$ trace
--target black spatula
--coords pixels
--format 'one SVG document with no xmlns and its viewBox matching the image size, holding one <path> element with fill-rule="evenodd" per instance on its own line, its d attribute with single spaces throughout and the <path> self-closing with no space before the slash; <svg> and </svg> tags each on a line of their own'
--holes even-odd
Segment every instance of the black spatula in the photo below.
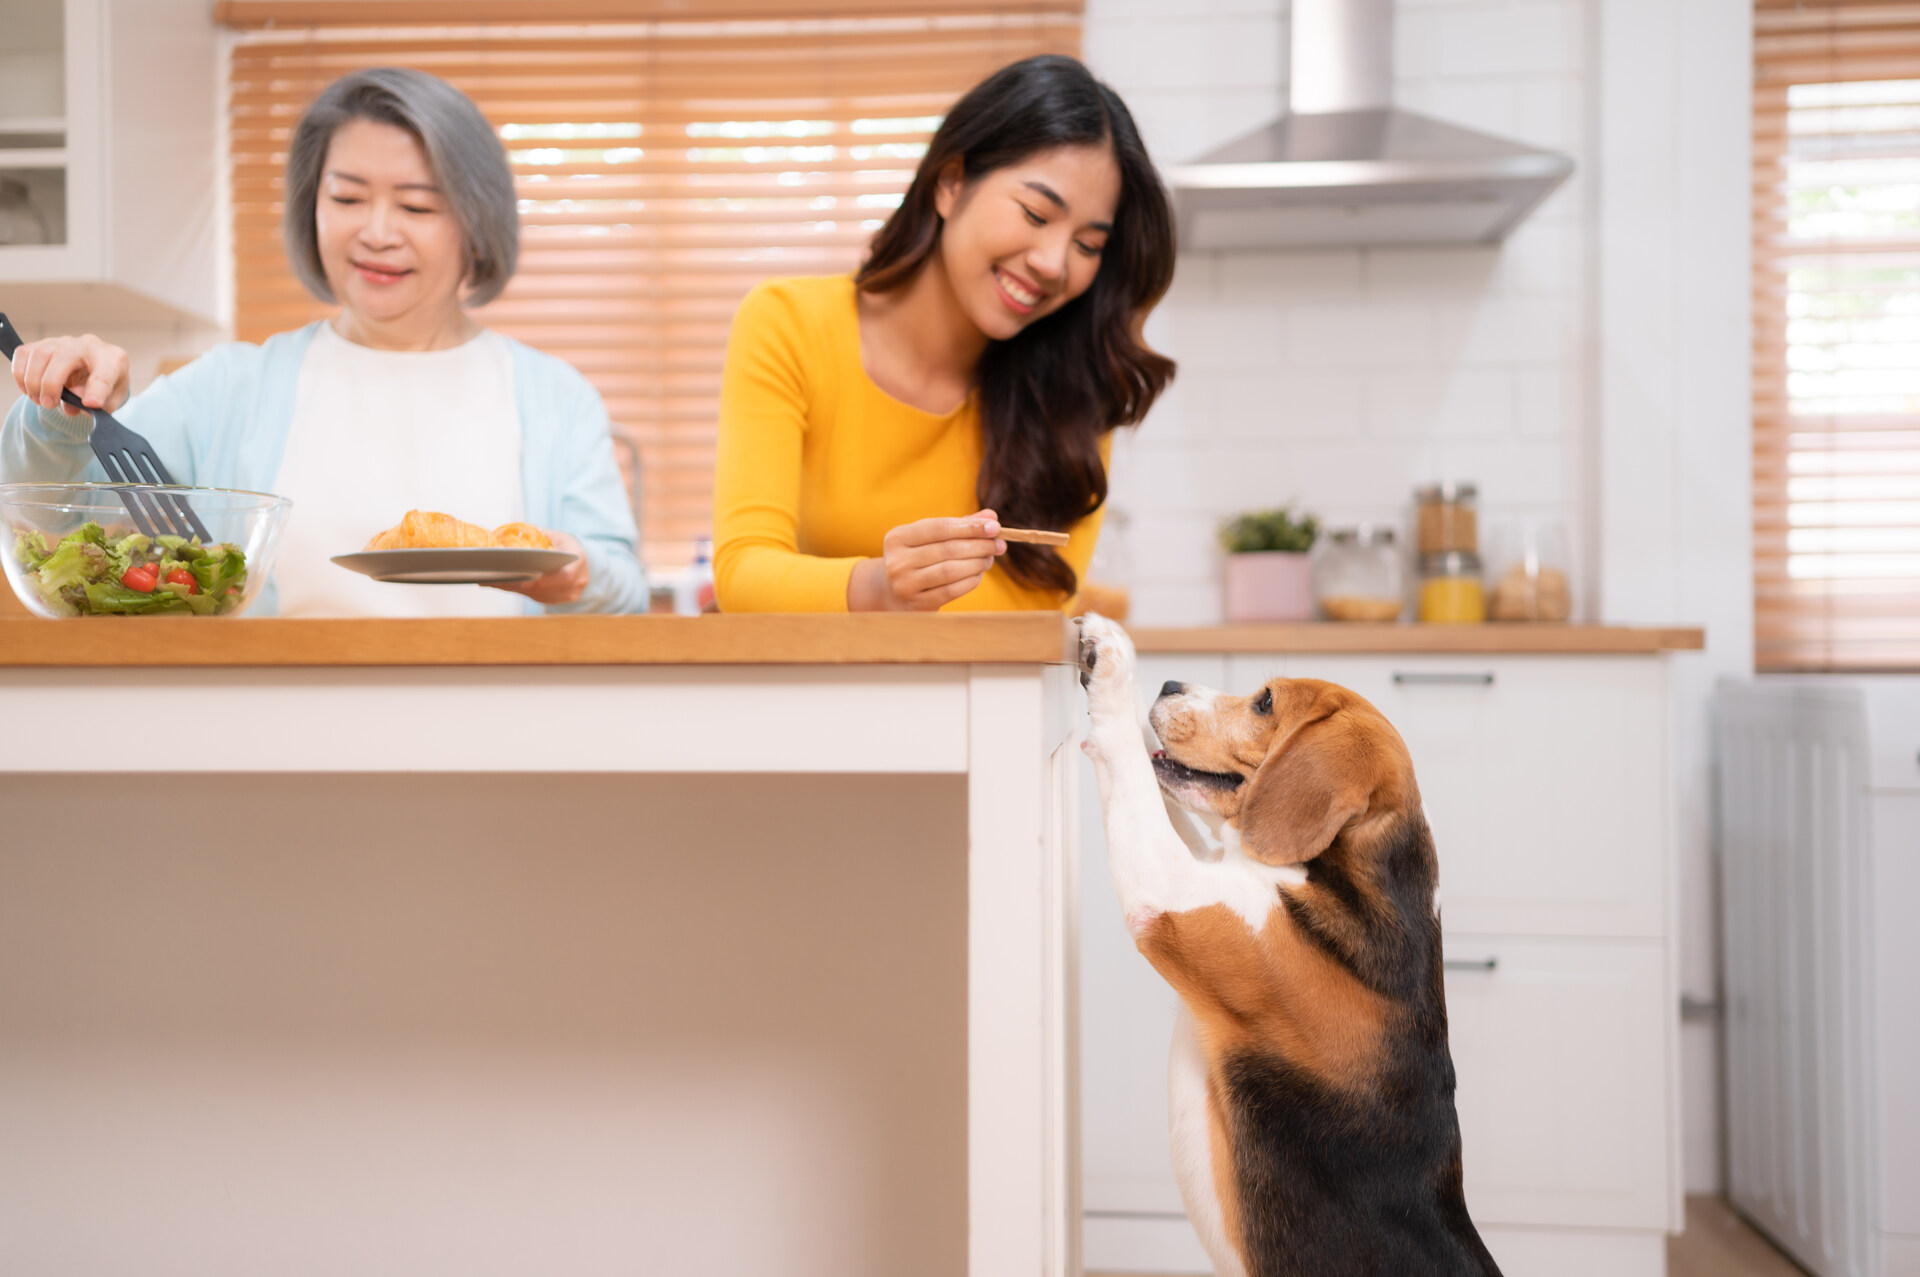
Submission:
<svg viewBox="0 0 1920 1277">
<path fill-rule="evenodd" d="M 65 403 L 90 413 L 94 419 L 88 442 L 111 480 L 115 483 L 178 486 L 144 437 L 124 426 L 104 409 L 89 409 L 75 393 L 63 387 L 61 397 Z M 138 531 L 150 537 L 166 533 L 211 544 L 211 536 L 182 493 L 150 492 L 122 488 L 117 490 Z M 0 354 L 10 362 L 23 341 L 4 314 L 0 314 Z"/>
</svg>

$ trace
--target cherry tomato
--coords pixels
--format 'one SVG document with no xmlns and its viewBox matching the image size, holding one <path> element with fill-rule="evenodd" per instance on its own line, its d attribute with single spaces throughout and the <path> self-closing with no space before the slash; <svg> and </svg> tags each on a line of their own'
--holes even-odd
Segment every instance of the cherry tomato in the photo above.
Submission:
<svg viewBox="0 0 1920 1277">
<path fill-rule="evenodd" d="M 187 586 L 189 594 L 198 593 L 197 583 L 191 572 L 186 567 L 177 567 L 165 577 L 167 584 L 183 584 Z"/>
<path fill-rule="evenodd" d="M 141 593 L 150 593 L 155 589 L 158 578 L 158 566 L 154 563 L 128 569 L 122 577 L 121 584 L 127 588 Z"/>
</svg>

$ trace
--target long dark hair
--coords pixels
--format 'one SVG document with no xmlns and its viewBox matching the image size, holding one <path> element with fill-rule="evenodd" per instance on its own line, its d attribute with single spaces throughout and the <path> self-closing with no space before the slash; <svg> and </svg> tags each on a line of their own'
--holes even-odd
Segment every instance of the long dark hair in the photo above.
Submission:
<svg viewBox="0 0 1920 1277">
<path fill-rule="evenodd" d="M 1049 54 L 1010 64 L 968 92 L 945 116 L 901 204 L 876 236 L 855 284 L 865 292 L 885 292 L 907 284 L 935 252 L 943 224 L 934 204 L 940 174 L 957 159 L 968 183 L 1043 151 L 1064 146 L 1108 145 L 1120 171 L 1121 193 L 1098 271 L 1088 291 L 1008 340 L 990 342 L 974 373 L 984 446 L 976 499 L 1008 525 L 1061 530 L 1100 507 L 1107 495 L 1107 476 L 1098 451 L 1100 438 L 1115 427 L 1139 422 L 1175 373 L 1175 363 L 1143 345 L 1140 326 L 1173 281 L 1174 221 L 1167 196 L 1122 99 L 1073 58 Z M 1073 593 L 1079 583 L 1073 569 L 1050 547 L 1010 542 L 1004 561 L 1007 572 L 1023 584 Z"/>
</svg>

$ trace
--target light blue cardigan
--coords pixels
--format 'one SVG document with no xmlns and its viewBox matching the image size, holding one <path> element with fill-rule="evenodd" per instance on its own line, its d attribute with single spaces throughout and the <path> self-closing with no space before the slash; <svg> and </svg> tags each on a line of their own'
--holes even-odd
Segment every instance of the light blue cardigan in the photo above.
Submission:
<svg viewBox="0 0 1920 1277">
<path fill-rule="evenodd" d="M 522 470 L 526 522 L 572 534 L 584 545 L 590 582 L 577 602 L 545 608 L 527 599 L 527 612 L 645 612 L 648 602 L 646 579 L 636 556 L 637 531 L 612 450 L 608 416 L 599 395 L 579 372 L 564 362 L 507 338 L 512 355 L 516 403 L 522 428 Z M 293 416 L 299 370 L 318 323 L 272 337 L 260 346 L 236 342 L 215 348 L 169 376 L 161 377 L 115 415 L 144 436 L 179 483 L 271 493 L 276 481 Z M 106 476 L 86 442 L 92 418 L 39 408 L 22 396 L 0 428 L 0 481 L 105 482 Z M 271 582 L 249 610 L 254 615 L 273 615 L 278 595 Z"/>
</svg>

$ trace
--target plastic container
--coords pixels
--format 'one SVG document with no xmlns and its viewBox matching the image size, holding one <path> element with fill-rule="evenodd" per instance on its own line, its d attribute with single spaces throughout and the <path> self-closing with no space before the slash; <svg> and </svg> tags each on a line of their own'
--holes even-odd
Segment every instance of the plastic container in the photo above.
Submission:
<svg viewBox="0 0 1920 1277">
<path fill-rule="evenodd" d="M 1518 517 L 1490 527 L 1488 617 L 1493 621 L 1567 622 L 1573 611 L 1568 567 L 1569 559 L 1565 526 L 1557 519 Z"/>
<path fill-rule="evenodd" d="M 1453 552 L 1475 554 L 1479 553 L 1477 497 L 1477 485 L 1469 482 L 1441 482 L 1416 487 L 1416 551 L 1422 557 Z"/>
<path fill-rule="evenodd" d="M 1481 560 L 1477 554 L 1455 551 L 1422 556 L 1420 562 L 1421 577 L 1419 619 L 1426 623 L 1480 623 L 1487 619 Z"/>
<path fill-rule="evenodd" d="M 1329 620 L 1386 622 L 1398 619 L 1404 604 L 1402 566 L 1393 528 L 1364 524 L 1357 527 L 1332 530 L 1314 569 L 1315 598 L 1322 614 Z"/>
<path fill-rule="evenodd" d="M 696 615 L 717 611 L 714 576 L 711 562 L 712 544 L 710 539 L 702 538 L 695 541 L 694 560 L 678 576 L 673 586 L 674 612 L 680 615 Z"/>
<path fill-rule="evenodd" d="M 53 619 L 98 615 L 238 616 L 248 608 L 270 577 L 277 540 L 292 502 L 276 495 L 213 488 L 99 484 L 0 484 L 0 524 L 5 528 L 0 554 L 8 583 L 22 603 L 37 616 Z M 244 573 L 238 577 L 209 570 L 193 574 L 206 580 L 127 584 L 120 570 L 128 552 L 143 561 L 156 555 L 160 547 L 130 548 L 126 539 L 137 532 L 119 494 L 123 490 L 136 493 L 169 492 L 187 497 L 215 543 L 242 553 Z M 83 533 L 74 550 L 87 546 L 84 563 L 76 563 L 73 553 L 52 562 L 64 540 Z M 170 600 L 181 591 L 199 600 L 191 605 Z M 148 596 L 145 604 L 128 594 Z M 90 523 L 98 533 L 85 532 Z"/>
</svg>

